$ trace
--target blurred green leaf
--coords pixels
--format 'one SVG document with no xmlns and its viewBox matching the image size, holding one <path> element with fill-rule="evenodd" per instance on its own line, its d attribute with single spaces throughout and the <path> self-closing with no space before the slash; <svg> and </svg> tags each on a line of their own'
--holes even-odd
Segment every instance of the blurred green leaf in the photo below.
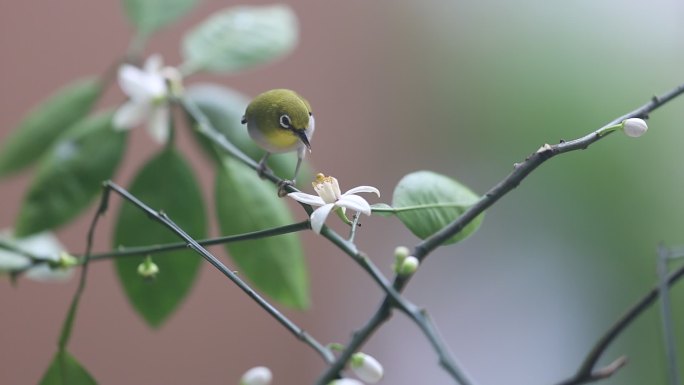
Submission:
<svg viewBox="0 0 684 385">
<path fill-rule="evenodd" d="M 296 16 L 289 6 L 283 5 L 272 5 L 270 6 L 241 6 L 228 8 L 214 14 L 201 24 L 186 34 L 182 43 L 182 53 L 190 68 L 216 72 L 233 72 L 237 71 L 274 60 L 292 51 L 298 41 L 298 28 Z"/>
<path fill-rule="evenodd" d="M 206 116 L 214 128 L 225 136 L 229 141 L 254 160 L 259 161 L 263 156 L 265 152 L 250 138 L 245 125 L 240 123 L 249 102 L 247 97 L 229 88 L 213 84 L 206 83 L 204 84 L 194 84 L 188 87 L 185 92 L 185 97 L 189 98 Z M 278 177 L 289 180 L 293 176 L 297 161 L 296 151 L 282 154 L 274 154 L 269 157 L 268 165 Z M 195 138 L 200 144 L 202 149 L 213 159 L 220 162 L 224 155 L 220 150 L 216 150 L 211 142 L 196 130 L 192 130 Z M 303 183 L 308 183 L 312 180 L 310 167 L 306 161 L 302 164 L 298 180 Z"/>
<path fill-rule="evenodd" d="M 4 142 L 0 154 L 0 177 L 19 170 L 39 159 L 59 135 L 65 132 L 69 127 L 88 114 L 92 106 L 102 92 L 102 84 L 95 78 L 86 78 L 74 82 L 60 89 L 49 98 L 37 106 L 27 115 L 19 126 Z"/>
<path fill-rule="evenodd" d="M 142 35 L 148 35 L 167 24 L 171 23 L 179 18 L 189 11 L 197 4 L 197 0 L 123 0 L 123 6 L 126 14 Z"/>
<path fill-rule="evenodd" d="M 104 113 L 81 120 L 60 136 L 40 162 L 36 175 L 23 201 L 17 221 L 15 231 L 17 237 L 24 237 L 48 229 L 58 227 L 74 218 L 86 208 L 101 190 L 101 183 L 113 176 L 120 162 L 125 147 L 126 132 L 112 130 L 111 122 L 112 113 Z"/>
<path fill-rule="evenodd" d="M 70 353 L 64 350 L 60 350 L 54 357 L 47 371 L 41 380 L 39 385 L 97 385 L 96 381 Z"/>
<path fill-rule="evenodd" d="M 399 219 L 419 238 L 424 239 L 439 231 L 458 217 L 469 207 L 479 200 L 479 196 L 463 185 L 449 177 L 428 171 L 419 171 L 404 176 L 395 188 L 393 195 L 393 206 Z M 478 229 L 483 219 L 484 214 L 481 214 L 460 232 L 443 244 L 451 244 L 466 238 Z"/>
<path fill-rule="evenodd" d="M 205 238 L 207 230 L 207 223 L 204 204 L 199 186 L 192 170 L 184 159 L 174 149 L 166 149 L 147 163 L 139 172 L 128 191 L 153 209 L 164 212 L 186 232 L 196 238 Z M 159 272 L 154 280 L 145 280 L 137 273 L 138 265 L 144 261 L 144 256 L 128 258 L 120 258 L 115 261 L 118 277 L 131 304 L 151 327 L 160 327 L 180 304 L 188 293 L 195 281 L 202 257 L 188 250 L 183 250 L 155 256 L 153 261 L 159 266 Z M 150 245 L 177 242 L 178 237 L 161 224 L 155 222 L 138 208 L 127 202 L 121 207 L 116 224 L 113 244 L 113 248 Z"/>
<path fill-rule="evenodd" d="M 239 273 L 247 277 L 257 288 L 284 305 L 300 309 L 308 308 L 310 302 L 308 274 L 299 237 L 295 234 L 287 234 L 273 237 L 227 244 L 226 248 L 239 269 Z M 250 232 L 293 223 L 293 219 L 283 199 L 279 198 L 275 187 L 257 176 L 254 171 L 235 160 L 226 158 L 217 174 L 215 189 L 216 208 L 221 232 L 226 235 Z"/>
</svg>

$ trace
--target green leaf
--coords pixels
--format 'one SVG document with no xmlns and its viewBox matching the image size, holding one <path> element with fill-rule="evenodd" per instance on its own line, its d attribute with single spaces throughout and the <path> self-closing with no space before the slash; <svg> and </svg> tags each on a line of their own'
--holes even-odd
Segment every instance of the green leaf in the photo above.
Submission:
<svg viewBox="0 0 684 385">
<path fill-rule="evenodd" d="M 148 35 L 165 25 L 170 23 L 179 18 L 190 10 L 197 4 L 197 0 L 123 0 L 123 6 L 126 14 L 142 35 Z"/>
<path fill-rule="evenodd" d="M 41 380 L 39 385 L 97 385 L 96 381 L 76 359 L 68 352 L 60 349 L 54 357 L 47 371 Z"/>
<path fill-rule="evenodd" d="M 48 229 L 57 227 L 73 219 L 89 205 L 101 190 L 101 183 L 113 176 L 121 160 L 126 140 L 126 132 L 112 130 L 111 122 L 112 113 L 104 113 L 80 121 L 59 137 L 49 151 L 41 160 L 35 177 L 23 201 L 15 227 L 16 237 L 24 237 Z"/>
<path fill-rule="evenodd" d="M 387 217 L 391 216 L 395 214 L 395 209 L 388 205 L 389 204 L 382 203 L 372 204 L 371 207 L 372 213 L 377 215 L 380 216 Z"/>
<path fill-rule="evenodd" d="M 269 6 L 241 6 L 228 8 L 214 14 L 201 24 L 186 34 L 182 43 L 182 52 L 188 66 L 193 69 L 217 72 L 233 72 L 237 71 L 274 60 L 292 51 L 298 41 L 298 28 L 296 16 L 289 6 L 283 5 L 273 5 Z"/>
<path fill-rule="evenodd" d="M 101 83 L 95 78 L 89 78 L 76 81 L 60 89 L 49 98 L 33 109 L 24 119 L 17 128 L 4 142 L 0 151 L 0 177 L 20 170 L 40 158 L 60 134 L 64 133 L 69 127 L 88 114 L 91 108 L 101 93 L 102 89 Z"/>
<path fill-rule="evenodd" d="M 185 97 L 191 100 L 205 115 L 215 129 L 224 135 L 229 141 L 254 160 L 259 161 L 265 153 L 251 138 L 248 133 L 245 125 L 241 124 L 242 117 L 249 102 L 249 98 L 229 88 L 213 84 L 207 83 L 203 84 L 194 84 L 188 87 L 185 92 Z M 274 154 L 269 157 L 268 165 L 276 175 L 283 179 L 292 179 L 297 161 L 296 151 L 282 154 Z M 220 163 L 224 155 L 221 151 L 216 149 L 209 139 L 193 129 L 194 136 L 206 153 Z M 311 168 L 305 160 L 301 167 L 298 181 L 308 183 L 311 179 Z"/>
<path fill-rule="evenodd" d="M 163 211 L 186 232 L 197 239 L 206 237 L 206 214 L 201 192 L 192 170 L 184 159 L 174 149 L 166 149 L 147 163 L 138 173 L 128 191 L 153 209 Z M 189 292 L 196 279 L 202 257 L 189 250 L 184 250 L 152 256 L 160 271 L 154 280 L 144 280 L 137 272 L 138 265 L 143 262 L 145 256 L 117 259 L 115 263 L 119 279 L 131 304 L 151 327 L 160 327 L 176 309 Z M 121 206 L 116 225 L 113 244 L 113 248 L 151 245 L 176 242 L 180 239 L 163 225 L 154 221 L 135 206 L 127 202 Z"/>
<path fill-rule="evenodd" d="M 310 302 L 308 274 L 298 234 L 287 234 L 273 237 L 226 244 L 226 249 L 239 268 L 239 274 L 246 276 L 258 289 L 283 305 L 301 309 L 307 308 Z M 216 208 L 221 232 L 226 235 L 250 232 L 293 223 L 293 219 L 284 200 L 278 197 L 275 187 L 257 176 L 254 171 L 235 160 L 226 158 L 217 174 L 215 189 Z"/>
<path fill-rule="evenodd" d="M 449 177 L 428 171 L 419 171 L 404 176 L 395 188 L 393 195 L 393 206 L 399 219 L 419 238 L 424 239 L 439 231 L 458 217 L 468 208 L 479 200 L 479 196 L 463 185 Z M 483 219 L 484 214 L 481 214 L 460 232 L 443 244 L 450 244 L 464 239 L 478 229 Z"/>
</svg>

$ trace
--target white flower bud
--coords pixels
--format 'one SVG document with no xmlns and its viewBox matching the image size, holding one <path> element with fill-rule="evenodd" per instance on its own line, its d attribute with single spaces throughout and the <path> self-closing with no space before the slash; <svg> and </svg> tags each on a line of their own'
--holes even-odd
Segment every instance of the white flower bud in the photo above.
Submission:
<svg viewBox="0 0 684 385">
<path fill-rule="evenodd" d="M 342 378 L 344 379 L 339 379 L 331 382 L 329 385 L 364 385 L 363 383 L 357 380 L 348 378 Z"/>
<path fill-rule="evenodd" d="M 383 376 L 383 366 L 373 357 L 364 353 L 359 352 L 354 354 L 351 358 L 350 363 L 351 368 L 360 379 L 369 383 L 374 384 L 380 381 Z"/>
<path fill-rule="evenodd" d="M 638 137 L 642 135 L 646 132 L 648 128 L 647 123 L 643 119 L 635 118 L 630 118 L 623 121 L 623 130 L 626 135 L 632 137 Z"/>
<path fill-rule="evenodd" d="M 412 256 L 408 256 L 401 264 L 398 269 L 397 274 L 404 276 L 410 275 L 416 272 L 416 271 L 419 266 L 419 261 L 416 257 Z"/>
<path fill-rule="evenodd" d="M 267 367 L 259 366 L 250 369 L 246 372 L 245 372 L 240 381 L 240 385 L 267 385 L 271 384 L 272 378 L 272 373 Z"/>
</svg>

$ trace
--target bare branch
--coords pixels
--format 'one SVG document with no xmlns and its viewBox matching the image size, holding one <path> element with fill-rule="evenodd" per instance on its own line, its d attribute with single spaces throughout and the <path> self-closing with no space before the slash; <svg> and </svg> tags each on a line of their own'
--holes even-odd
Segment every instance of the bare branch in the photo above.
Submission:
<svg viewBox="0 0 684 385">
<path fill-rule="evenodd" d="M 212 265 L 229 279 L 268 313 L 297 338 L 311 347 L 322 357 L 325 362 L 330 363 L 334 360 L 332 351 L 316 340 L 304 330 L 295 324 L 288 318 L 257 293 L 231 270 L 203 247 L 170 219 L 166 214 L 155 211 L 124 189 L 110 181 L 105 183 L 105 188 L 115 192 L 144 212 L 153 220 L 157 221 L 171 230 L 185 242 L 186 246 L 199 254 Z"/>
<path fill-rule="evenodd" d="M 602 129 L 619 123 L 626 119 L 634 117 L 647 118 L 649 113 L 654 111 L 673 99 L 684 93 L 684 83 L 660 97 L 654 97 L 647 103 L 631 112 L 617 118 L 595 131 L 580 138 L 570 141 L 565 141 L 553 146 L 545 144 L 521 163 L 516 164 L 513 172 L 493 187 L 476 203 L 450 224 L 416 246 L 413 255 L 422 261 L 430 253 L 445 241 L 459 232 L 473 220 L 488 208 L 520 184 L 521 181 L 542 163 L 556 155 L 580 149 L 585 149 L 591 144 L 607 136 L 610 132 L 604 134 Z M 318 380 L 317 385 L 325 384 L 336 377 L 356 349 L 363 345 L 363 338 L 369 338 L 379 326 L 383 324 L 391 315 L 392 301 L 387 295 L 373 315 L 362 329 L 355 333 L 350 343 L 338 358 Z M 400 293 L 411 277 L 396 276 L 392 286 Z M 598 358 L 605 348 L 605 346 L 595 351 L 588 370 L 581 372 L 589 375 Z M 620 331 L 616 331 L 615 335 L 607 337 L 606 346 Z M 638 314 L 643 310 L 636 310 Z"/>
<path fill-rule="evenodd" d="M 643 297 L 636 303 L 610 327 L 596 343 L 588 354 L 575 375 L 559 383 L 558 385 L 564 385 L 588 383 L 600 379 L 594 377 L 594 368 L 604 352 L 617 336 L 640 315 L 644 313 L 658 298 L 660 289 L 657 284 Z M 670 287 L 684 276 L 684 265 L 670 274 L 667 280 L 668 287 Z"/>
</svg>

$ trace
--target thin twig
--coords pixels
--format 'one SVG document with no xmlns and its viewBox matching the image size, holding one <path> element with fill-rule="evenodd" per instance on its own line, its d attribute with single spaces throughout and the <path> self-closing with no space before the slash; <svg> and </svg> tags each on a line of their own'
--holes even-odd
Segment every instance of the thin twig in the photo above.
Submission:
<svg viewBox="0 0 684 385">
<path fill-rule="evenodd" d="M 575 385 L 589 383 L 605 377 L 597 377 L 595 368 L 602 355 L 608 347 L 619 334 L 650 307 L 657 299 L 659 295 L 659 286 L 655 285 L 652 289 L 621 316 L 601 337 L 595 344 L 585 358 L 575 375 L 557 384 L 560 385 Z M 667 282 L 669 287 L 684 277 L 684 265 L 669 275 Z"/>
<path fill-rule="evenodd" d="M 421 261 L 444 242 L 458 233 L 488 208 L 520 184 L 522 180 L 541 164 L 556 155 L 585 148 L 610 134 L 603 134 L 602 128 L 611 126 L 633 117 L 647 118 L 649 113 L 659 108 L 671 100 L 684 93 L 684 83 L 660 97 L 654 97 L 647 103 L 631 112 L 617 118 L 595 131 L 580 138 L 571 141 L 563 142 L 553 146 L 546 144 L 522 162 L 515 165 L 514 171 L 488 191 L 482 198 L 446 227 L 419 243 L 414 249 L 413 255 Z M 319 379 L 319 385 L 324 380 L 333 379 L 342 369 L 354 350 L 361 346 L 364 341 L 358 341 L 357 332 L 338 358 Z M 390 317 L 392 303 L 387 295 L 365 326 L 361 330 L 367 339 L 372 333 Z M 401 292 L 411 277 L 397 276 L 393 283 L 394 288 Z M 605 346 L 599 352 L 586 373 L 590 374 Z M 643 310 L 638 310 L 638 314 Z"/>
<path fill-rule="evenodd" d="M 455 362 L 455 360 L 449 352 L 449 348 L 444 342 L 426 310 L 421 310 L 410 314 L 411 317 L 415 317 L 415 321 L 420 327 L 426 336 L 429 342 L 433 345 L 434 349 L 438 352 L 440 365 L 446 371 L 461 384 L 473 384 L 474 382 L 467 373 L 462 370 L 454 371 L 462 366 Z"/>
<path fill-rule="evenodd" d="M 187 246 L 199 254 L 218 270 L 222 273 L 297 338 L 313 348 L 323 359 L 327 363 L 333 362 L 334 358 L 332 351 L 320 343 L 305 331 L 294 323 L 262 297 L 236 275 L 233 271 L 229 269 L 220 261 L 203 247 L 170 219 L 166 214 L 155 211 L 127 191 L 121 187 L 110 181 L 105 184 L 106 188 L 117 193 L 123 198 L 144 212 L 152 219 L 162 224 L 171 230 L 185 242 Z"/>
<path fill-rule="evenodd" d="M 311 228 L 308 219 L 297 223 L 251 232 L 241 234 L 209 238 L 197 241 L 199 245 L 206 246 L 221 245 L 236 242 L 263 238 L 296 232 Z M 122 248 L 112 251 L 91 254 L 88 260 L 89 262 L 102 261 L 117 258 L 159 254 L 187 248 L 187 244 L 184 242 L 171 243 L 158 245 Z M 12 246 L 12 245 L 0 239 L 0 248 L 6 249 L 19 254 L 30 259 L 30 264 L 14 271 L 10 273 L 16 277 L 37 266 L 54 263 L 53 260 L 31 254 Z M 85 263 L 82 258 L 80 264 Z"/>
<path fill-rule="evenodd" d="M 58 342 L 59 351 L 64 351 L 70 338 L 79 302 L 84 291 L 87 279 L 88 268 L 88 264 L 93 244 L 95 230 L 100 217 L 106 212 L 108 205 L 109 192 L 106 189 L 103 193 L 99 206 L 92 220 L 87 234 L 85 255 L 82 259 L 83 263 L 78 286 L 74 295 L 62 328 Z M 62 369 L 61 374 L 67 372 Z"/>
<path fill-rule="evenodd" d="M 551 146 L 546 144 L 522 162 L 515 165 L 514 171 L 491 189 L 474 205 L 467 210 L 458 218 L 441 230 L 417 245 L 413 254 L 421 261 L 442 243 L 459 232 L 479 215 L 513 189 L 543 162 L 559 154 L 586 148 L 595 142 L 609 135 L 611 131 L 606 132 L 605 128 L 619 123 L 628 118 L 637 117 L 647 119 L 649 113 L 657 109 L 684 92 L 684 84 L 661 96 L 653 98 L 650 102 L 631 112 L 615 119 L 611 122 L 597 130 L 580 138 Z M 372 278 L 386 291 L 386 297 L 364 327 L 354 334 L 351 341 L 334 362 L 317 381 L 318 384 L 324 384 L 337 377 L 351 356 L 374 332 L 382 324 L 391 316 L 391 309 L 396 306 L 411 316 L 415 315 L 412 311 L 402 307 L 400 299 L 404 299 L 399 294 L 408 282 L 410 278 L 399 276 L 395 277 L 391 290 L 381 275 L 372 273 L 366 257 L 350 246 L 343 240 L 336 242 L 329 238 L 371 273 Z M 259 169 L 257 163 L 239 150 L 214 129 L 198 108 L 190 100 L 184 99 L 181 102 L 189 115 L 193 118 L 199 131 L 220 147 L 255 170 Z M 611 374 L 623 364 L 616 360 L 614 365 L 601 369 L 596 375 L 605 376 Z M 271 173 L 267 173 L 263 176 L 277 184 L 281 179 Z M 464 384 L 470 383 L 465 376 L 456 380 Z M 425 331 L 426 323 L 417 322 L 420 327 Z M 323 235 L 333 234 L 332 230 L 324 230 Z M 297 191 L 291 185 L 289 191 Z M 439 355 L 443 352 L 436 346 Z"/>
<path fill-rule="evenodd" d="M 659 244 L 657 252 L 657 264 L 658 286 L 658 291 L 660 298 L 660 306 L 663 338 L 664 342 L 667 360 L 668 374 L 670 385 L 679 385 L 680 383 L 674 335 L 674 328 L 672 324 L 672 313 L 670 301 L 668 282 L 668 264 L 670 257 L 670 250 L 662 244 Z"/>
<path fill-rule="evenodd" d="M 373 279 L 386 293 L 388 314 L 391 307 L 396 307 L 406 314 L 414 321 L 421 319 L 415 315 L 419 311 L 416 306 L 405 299 L 396 291 L 387 279 L 364 253 L 359 252 L 352 240 L 354 235 L 353 230 L 350 241 L 343 238 L 325 225 L 321 234 L 343 251 L 354 259 Z M 189 116 L 194 122 L 198 131 L 222 149 L 256 171 L 261 171 L 257 163 L 246 155 L 231 143 L 213 127 L 211 123 L 197 106 L 190 100 L 186 98 L 180 101 Z M 440 359 L 443 365 L 454 365 L 447 370 L 458 381 L 465 385 L 471 384 L 462 373 L 461 369 L 455 365 L 455 360 L 450 358 L 450 352 L 444 348 L 444 343 L 432 344 L 439 357 L 449 357 L 445 359 Z M 348 347 L 345 351 L 336 361 L 337 370 L 333 372 L 329 370 L 325 376 L 318 380 L 320 384 L 326 384 L 335 377 L 337 372 L 342 369 L 354 351 Z M 283 181 L 269 171 L 262 173 L 263 177 L 278 185 Z M 309 205 L 301 204 L 310 216 L 312 210 Z M 288 192 L 299 191 L 293 186 L 287 185 Z M 370 336 L 368 335 L 358 342 L 362 343 Z M 353 223 L 354 229 L 358 221 L 358 217 Z M 426 325 L 419 325 L 423 330 Z"/>
<path fill-rule="evenodd" d="M 378 325 L 390 318 L 392 308 L 396 308 L 408 316 L 424 333 L 438 356 L 440 365 L 457 381 L 464 385 L 475 384 L 457 363 L 447 346 L 439 335 L 436 328 L 424 311 L 403 297 L 399 293 L 365 254 L 357 250 L 356 246 L 350 241 L 343 238 L 326 226 L 320 233 L 353 259 L 373 278 L 386 294 L 386 301 L 383 305 L 382 312 L 376 312 L 367 325 L 353 335 L 352 340 L 344 349 L 335 362 L 322 376 L 317 379 L 316 384 L 321 385 L 327 384 L 335 378 L 344 367 L 354 352 L 374 333 Z"/>
<path fill-rule="evenodd" d="M 604 134 L 600 134 L 603 128 L 615 125 L 629 118 L 641 118 L 646 119 L 651 112 L 661 107 L 671 100 L 684 93 L 684 85 L 683 83 L 660 97 L 653 97 L 649 102 L 634 110 L 613 120 L 597 130 L 582 137 L 571 141 L 564 141 L 555 145 L 544 145 L 522 162 L 515 165 L 513 172 L 492 188 L 476 203 L 466 211 L 458 218 L 438 232 L 427 238 L 416 246 L 414 255 L 421 260 L 436 248 L 459 232 L 473 220 L 501 198 L 517 186 L 537 167 L 554 156 L 576 150 L 585 149 L 595 142 L 608 136 L 611 132 Z"/>
<path fill-rule="evenodd" d="M 197 240 L 197 243 L 203 246 L 221 245 L 241 241 L 265 238 L 310 229 L 309 221 L 305 220 L 297 223 L 247 233 Z M 162 253 L 187 248 L 187 243 L 182 242 L 150 246 L 123 248 L 113 251 L 94 254 L 90 257 L 91 261 L 122 257 L 146 255 Z"/>
<path fill-rule="evenodd" d="M 353 219 L 351 224 L 350 235 L 348 240 L 353 243 L 359 223 L 361 213 L 356 213 L 354 214 Z"/>
</svg>

